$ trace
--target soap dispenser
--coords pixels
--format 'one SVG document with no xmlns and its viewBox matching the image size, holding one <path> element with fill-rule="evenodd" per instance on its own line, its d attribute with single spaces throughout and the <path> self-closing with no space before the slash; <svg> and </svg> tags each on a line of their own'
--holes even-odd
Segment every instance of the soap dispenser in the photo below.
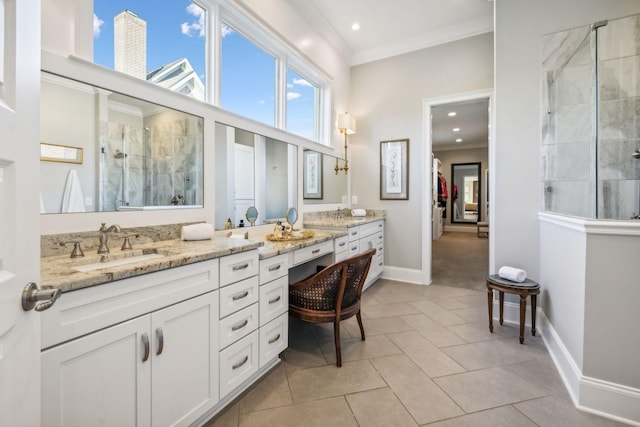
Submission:
<svg viewBox="0 0 640 427">
<path fill-rule="evenodd" d="M 282 225 L 280 221 L 277 221 L 277 222 L 274 228 L 274 237 L 278 239 L 281 239 L 283 236 L 282 229 Z"/>
<path fill-rule="evenodd" d="M 224 227 L 225 230 L 231 229 L 233 228 L 233 224 L 230 219 L 229 217 L 228 220 L 225 222 Z"/>
</svg>

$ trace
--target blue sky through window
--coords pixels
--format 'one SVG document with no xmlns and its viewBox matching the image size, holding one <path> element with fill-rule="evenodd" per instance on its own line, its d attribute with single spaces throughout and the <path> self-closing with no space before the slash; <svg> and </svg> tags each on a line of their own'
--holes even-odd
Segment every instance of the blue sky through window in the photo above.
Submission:
<svg viewBox="0 0 640 427">
<path fill-rule="evenodd" d="M 205 84 L 205 52 L 206 46 L 205 11 L 188 0 L 155 1 L 151 0 L 94 0 L 94 63 L 114 69 L 114 17 L 123 11 L 128 9 L 147 22 L 147 73 L 182 58 L 187 58 L 201 80 Z M 276 59 L 238 33 L 225 26 L 223 30 L 221 80 L 221 107 L 270 125 L 275 125 Z M 286 130 L 313 140 L 316 136 L 315 123 L 317 88 L 311 85 L 302 76 L 288 68 L 287 73 L 287 101 Z"/>
</svg>

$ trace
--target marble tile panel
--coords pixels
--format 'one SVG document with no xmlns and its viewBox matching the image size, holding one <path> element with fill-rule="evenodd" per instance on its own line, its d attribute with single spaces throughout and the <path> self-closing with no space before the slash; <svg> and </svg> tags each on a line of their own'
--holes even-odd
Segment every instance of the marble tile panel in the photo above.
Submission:
<svg viewBox="0 0 640 427">
<path fill-rule="evenodd" d="M 601 180 L 640 179 L 640 160 L 632 157 L 632 154 L 636 148 L 640 148 L 640 139 L 617 140 L 611 140 L 601 139 L 599 142 L 599 148 L 598 175 Z"/>
<path fill-rule="evenodd" d="M 375 390 L 368 391 L 347 395 L 346 398 L 360 426 L 377 427 L 410 427 L 418 425 L 393 392 L 388 387 Z"/>
<path fill-rule="evenodd" d="M 523 379 L 499 367 L 485 369 L 437 378 L 433 380 L 466 412 L 473 412 L 544 396 L 546 393 Z"/>
<path fill-rule="evenodd" d="M 607 25 L 598 29 L 598 55 L 601 60 L 631 56 L 640 54 L 640 15 L 634 15 L 627 17 L 609 21 Z"/>
<path fill-rule="evenodd" d="M 405 355 L 399 355 L 373 359 L 372 362 L 389 386 L 414 418 L 420 425 L 464 414 L 461 408 L 448 396 L 417 366 Z"/>
<path fill-rule="evenodd" d="M 639 119 L 640 115 L 640 97 L 635 97 L 609 101 L 601 101 L 599 111 L 599 139 L 640 139 L 640 133 Z"/>
<path fill-rule="evenodd" d="M 592 189 L 594 185 L 588 181 L 566 181 L 564 182 L 545 182 L 544 203 L 544 210 L 554 212 L 561 214 L 584 217 L 592 217 L 595 209 L 595 193 Z"/>
<path fill-rule="evenodd" d="M 598 209 L 598 216 L 601 218 L 616 219 L 630 219 L 634 214 L 638 214 L 640 209 L 640 180 L 612 180 L 600 181 L 598 187 L 600 202 Z M 640 160 L 635 161 L 640 163 Z"/>
<path fill-rule="evenodd" d="M 541 38 L 541 55 L 542 61 L 541 65 L 542 71 L 555 71 L 560 69 L 571 61 L 571 65 L 578 65 L 588 63 L 590 57 L 585 55 L 584 48 L 585 42 L 588 38 L 590 33 L 590 26 L 582 26 L 582 27 L 546 35 Z"/>
<path fill-rule="evenodd" d="M 640 55 L 636 55 L 630 57 L 618 58 L 600 62 L 598 78 L 600 100 L 612 100 L 624 98 L 640 96 Z"/>
<path fill-rule="evenodd" d="M 562 71 L 555 81 L 553 86 L 554 94 L 554 105 L 556 109 L 562 106 L 566 106 L 584 104 L 590 104 L 592 97 L 592 83 L 593 79 L 592 68 L 591 64 L 586 65 L 567 67 Z"/>
<path fill-rule="evenodd" d="M 332 365 L 320 367 L 296 370 L 288 373 L 289 383 L 294 403 L 297 403 L 331 397 L 379 388 L 386 387 L 386 383 L 368 360 L 345 362 L 340 369 Z"/>
<path fill-rule="evenodd" d="M 541 153 L 543 160 L 543 179 L 553 181 L 580 181 L 589 179 L 594 164 L 592 154 L 592 144 L 588 141 L 582 141 L 560 144 L 552 144 L 542 146 Z"/>
<path fill-rule="evenodd" d="M 592 121 L 593 116 L 590 104 L 578 104 L 558 107 L 554 110 L 556 114 L 556 131 L 555 140 L 557 144 L 572 142 L 582 142 L 589 141 L 593 138 Z"/>
<path fill-rule="evenodd" d="M 464 368 L 454 360 L 417 332 L 403 332 L 405 333 L 390 334 L 389 337 L 407 356 L 431 378 L 463 372 L 465 372 Z"/>
</svg>

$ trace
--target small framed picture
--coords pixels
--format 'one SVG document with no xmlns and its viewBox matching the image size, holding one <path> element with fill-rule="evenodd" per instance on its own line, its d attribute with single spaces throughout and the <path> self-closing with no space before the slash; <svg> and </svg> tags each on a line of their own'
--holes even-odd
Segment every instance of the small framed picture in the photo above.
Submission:
<svg viewBox="0 0 640 427">
<path fill-rule="evenodd" d="M 303 168 L 303 199 L 323 199 L 323 175 L 322 154 L 311 150 L 305 150 L 303 154 L 304 161 Z"/>
<path fill-rule="evenodd" d="M 58 162 L 79 164 L 83 164 L 83 149 L 79 147 L 61 145 L 45 143 L 41 143 L 41 149 L 40 160 L 43 161 Z"/>
<path fill-rule="evenodd" d="M 399 139 L 395 140 L 381 141 L 380 146 L 380 200 L 409 200 L 409 139 Z"/>
</svg>

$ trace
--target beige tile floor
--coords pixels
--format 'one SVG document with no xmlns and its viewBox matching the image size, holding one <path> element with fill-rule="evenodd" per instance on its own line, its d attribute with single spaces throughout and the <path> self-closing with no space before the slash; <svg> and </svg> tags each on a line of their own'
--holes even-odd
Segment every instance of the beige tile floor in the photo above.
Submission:
<svg viewBox="0 0 640 427">
<path fill-rule="evenodd" d="M 525 345 L 519 345 L 517 325 L 500 325 L 494 322 L 494 334 L 489 333 L 487 321 L 486 295 L 484 291 L 439 285 L 423 286 L 380 279 L 363 294 L 363 313 L 366 341 L 361 341 L 355 317 L 342 323 L 342 368 L 336 368 L 332 324 L 309 324 L 290 318 L 289 348 L 283 353 L 283 362 L 228 408 L 208 423 L 206 427 L 303 426 L 357 426 L 361 427 L 458 426 L 611 426 L 622 424 L 576 410 L 540 337 L 525 336 Z"/>
</svg>

